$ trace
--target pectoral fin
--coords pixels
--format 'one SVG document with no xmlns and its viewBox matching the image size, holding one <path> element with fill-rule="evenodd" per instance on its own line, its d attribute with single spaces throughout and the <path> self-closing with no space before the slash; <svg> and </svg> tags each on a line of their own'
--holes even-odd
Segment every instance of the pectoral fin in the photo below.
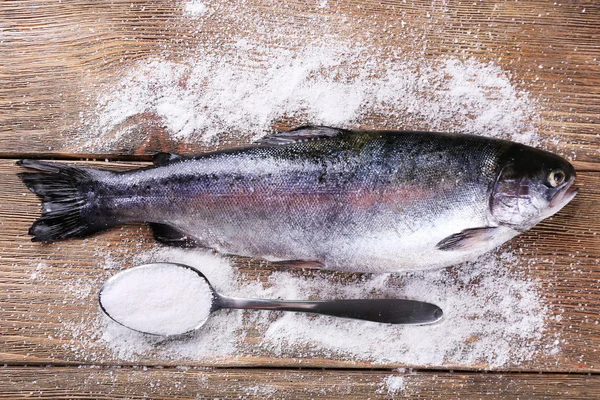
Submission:
<svg viewBox="0 0 600 400">
<path fill-rule="evenodd" d="M 479 228 L 466 229 L 458 233 L 449 236 L 437 243 L 436 248 L 440 250 L 466 250 L 473 249 L 492 239 L 498 228 L 496 227 L 483 227 Z"/>
<path fill-rule="evenodd" d="M 155 239 L 159 242 L 171 246 L 188 248 L 201 246 L 198 242 L 191 238 L 185 233 L 178 230 L 169 225 L 155 223 L 151 223 L 150 226 L 153 232 Z"/>
</svg>

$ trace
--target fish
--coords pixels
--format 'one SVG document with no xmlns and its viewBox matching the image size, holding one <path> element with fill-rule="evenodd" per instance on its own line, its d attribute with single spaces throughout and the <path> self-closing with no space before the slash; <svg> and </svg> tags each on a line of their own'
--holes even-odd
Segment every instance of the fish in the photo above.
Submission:
<svg viewBox="0 0 600 400">
<path fill-rule="evenodd" d="M 364 272 L 387 272 L 445 267 L 476 259 L 556 213 L 576 196 L 575 169 L 567 160 L 550 152 L 505 140 L 466 134 L 410 131 L 352 130 L 322 126 L 304 126 L 268 136 L 246 146 L 189 156 L 159 152 L 153 166 L 122 172 L 117 172 L 48 161 L 20 160 L 18 165 L 38 171 L 18 174 L 25 185 L 42 199 L 42 216 L 28 229 L 33 241 L 47 243 L 73 237 L 85 237 L 124 223 L 148 222 L 158 242 L 173 246 L 210 248 L 226 255 L 239 255 L 302 266 L 311 265 L 328 269 Z"/>
</svg>

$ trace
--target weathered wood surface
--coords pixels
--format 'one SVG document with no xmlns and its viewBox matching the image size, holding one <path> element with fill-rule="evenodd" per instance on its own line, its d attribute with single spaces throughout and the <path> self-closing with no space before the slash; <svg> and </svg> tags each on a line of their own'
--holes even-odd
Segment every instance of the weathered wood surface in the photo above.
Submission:
<svg viewBox="0 0 600 400">
<path fill-rule="evenodd" d="M 0 159 L 0 203 L 0 366 L 0 398 L 48 397 L 57 398 L 314 398 L 322 396 L 333 398 L 599 398 L 600 343 L 600 233 L 600 134 L 600 5 L 593 1 L 456 2 L 414 1 L 343 1 L 320 8 L 319 2 L 251 0 L 240 4 L 216 0 L 210 3 L 217 11 L 198 28 L 197 20 L 181 17 L 185 2 L 128 0 L 56 2 L 19 0 L 0 3 Z M 39 213 L 38 200 L 17 180 L 14 159 L 24 156 L 39 158 L 109 158 L 115 160 L 146 160 L 153 152 L 174 150 L 191 153 L 213 148 L 199 143 L 180 143 L 170 137 L 156 116 L 141 113 L 114 129 L 129 129 L 129 139 L 101 152 L 82 150 L 80 136 L 90 135 L 86 121 L 95 114 L 97 96 L 141 60 L 156 57 L 175 60 L 187 56 L 196 46 L 213 43 L 226 47 L 241 37 L 263 34 L 227 19 L 226 10 L 252 18 L 256 15 L 288 29 L 326 23 L 334 30 L 375 45 L 383 55 L 399 50 L 433 60 L 447 54 L 493 62 L 511 74 L 511 82 L 540 103 L 539 118 L 532 122 L 546 141 L 545 146 L 575 159 L 581 193 L 562 212 L 509 244 L 522 252 L 522 263 L 533 279 L 540 279 L 545 302 L 554 317 L 547 322 L 547 335 L 560 335 L 561 345 L 558 354 L 541 354 L 534 360 L 504 367 L 516 371 L 554 371 L 547 375 L 520 373 L 446 373 L 421 371 L 416 374 L 400 374 L 390 369 L 406 365 L 377 365 L 379 372 L 367 369 L 373 366 L 335 357 L 277 358 L 257 350 L 252 357 L 185 362 L 146 357 L 135 362 L 149 366 L 186 365 L 193 369 L 109 367 L 124 362 L 102 346 L 90 352 L 75 330 L 65 329 L 65 323 L 84 320 L 98 313 L 92 294 L 110 273 L 99 268 L 98 250 L 114 249 L 115 254 L 144 251 L 153 245 L 148 230 L 142 225 L 127 225 L 85 241 L 76 240 L 48 246 L 31 243 L 25 231 Z M 265 278 L 273 267 L 243 261 L 241 265 L 249 279 Z M 303 36 L 275 36 L 267 39 L 271 45 L 293 49 L 302 43 Z M 65 283 L 76 286 L 79 278 L 96 283 L 91 292 L 64 291 Z M 365 119 L 364 128 L 377 128 L 383 125 L 380 115 Z M 47 264 L 43 280 L 32 279 L 40 262 Z M 486 364 L 435 366 L 439 368 L 478 369 Z M 274 129 L 294 126 L 294 119 L 274 122 Z M 260 335 L 246 337 L 249 348 L 260 342 Z M 392 386 L 402 377 L 402 389 L 389 391 Z M 324 369 L 287 370 L 301 365 Z M 213 366 L 254 368 L 194 369 Z M 89 363 L 106 366 L 99 368 L 77 367 Z M 117 168 L 129 168 L 127 164 L 110 164 Z M 535 266 L 526 267 L 529 260 L 536 260 Z M 236 145 L 235 141 L 218 146 Z"/>
<path fill-rule="evenodd" d="M 94 297 L 104 280 L 115 272 L 104 270 L 101 266 L 109 249 L 118 260 L 119 254 L 134 254 L 149 250 L 154 245 L 148 231 L 144 226 L 131 225 L 111 230 L 86 241 L 70 240 L 51 245 L 31 243 L 26 231 L 39 211 L 39 200 L 18 181 L 16 173 L 22 170 L 11 160 L 0 161 L 0 227 L 0 277 L 3 289 L 0 296 L 0 362 L 23 364 L 73 364 L 91 362 L 102 364 L 124 363 L 103 344 L 95 341 L 93 350 L 85 351 L 91 345 L 89 332 L 84 334 L 80 329 L 64 329 L 65 325 L 77 325 L 77 321 L 91 321 L 100 313 Z M 509 245 L 522 251 L 521 267 L 527 269 L 531 279 L 540 279 L 545 305 L 551 309 L 550 316 L 559 315 L 558 319 L 550 318 L 545 335 L 559 338 L 563 343 L 559 354 L 539 354 L 536 359 L 503 367 L 523 371 L 593 372 L 600 371 L 600 354 L 596 351 L 600 346 L 600 297 L 597 290 L 600 279 L 600 226 L 600 175 L 593 173 L 581 173 L 578 179 L 582 192 L 559 214 L 522 235 Z M 141 357 L 133 363 L 151 365 L 289 366 L 296 365 L 319 367 L 406 367 L 399 364 L 372 365 L 334 356 L 306 357 L 300 349 L 289 358 L 274 357 L 258 346 L 261 340 L 260 333 L 246 337 L 247 346 L 255 356 L 224 358 L 217 356 L 197 362 L 151 356 Z M 248 280 L 268 276 L 270 269 L 244 262 L 240 265 L 247 270 Z M 434 367 L 468 369 L 489 367 L 484 364 L 448 364 Z M 128 164 L 94 163 L 123 168 Z M 34 279 L 37 272 L 45 274 L 43 279 Z M 37 269 L 39 263 L 46 264 L 42 272 Z M 531 260 L 537 261 L 534 267 L 527 267 Z M 409 365 L 416 368 L 424 366 Z"/>
<path fill-rule="evenodd" d="M 384 54 L 400 50 L 408 54 L 412 51 L 431 59 L 450 54 L 492 61 L 512 74 L 512 82 L 541 101 L 540 119 L 534 123 L 539 132 L 560 142 L 560 152 L 587 163 L 597 163 L 600 144 L 596 123 L 600 114 L 600 43 L 598 37 L 600 5 L 590 1 L 556 3 L 551 1 L 503 2 L 451 2 L 440 4 L 431 1 L 341 2 L 322 7 L 302 1 L 282 3 L 256 0 L 238 4 L 214 2 L 215 12 L 198 27 L 195 19 L 181 18 L 184 2 L 132 0 L 52 2 L 20 0 L 3 2 L 0 12 L 1 41 L 0 52 L 0 117 L 0 155 L 46 154 L 58 156 L 89 156 L 79 148 L 78 134 L 93 128 L 83 125 L 82 116 L 93 115 L 96 96 L 139 60 L 160 55 L 166 58 L 176 59 L 189 54 L 196 45 L 218 43 L 225 48 L 238 38 L 257 34 L 244 23 L 243 14 L 252 19 L 258 9 L 264 20 L 291 30 L 295 25 L 328 24 L 332 32 L 339 31 L 371 44 Z M 160 150 L 178 149 L 189 153 L 207 149 L 203 144 L 179 143 L 169 139 L 158 121 L 151 115 L 138 115 L 125 123 L 130 131 L 129 139 L 102 156 L 120 156 L 150 154 Z M 305 38 L 273 33 L 273 38 L 264 39 L 275 46 L 293 48 Z M 227 20 L 227 7 L 238 16 L 237 24 Z M 376 118 L 367 127 L 381 127 Z M 282 121 L 283 126 L 293 125 L 295 121 Z"/>
<path fill-rule="evenodd" d="M 210 369 L 167 368 L 163 369 L 134 367 L 113 368 L 23 367 L 7 367 L 0 370 L 0 398 L 7 399 L 51 398 L 56 399 L 88 398 L 93 399 L 131 399 L 142 398 L 165 399 L 292 399 L 340 398 L 353 400 L 376 399 L 530 399 L 534 398 L 555 399 L 594 399 L 600 397 L 600 380 L 599 376 L 555 374 L 517 374 L 435 373 L 384 371 L 307 370 L 289 369 Z"/>
</svg>

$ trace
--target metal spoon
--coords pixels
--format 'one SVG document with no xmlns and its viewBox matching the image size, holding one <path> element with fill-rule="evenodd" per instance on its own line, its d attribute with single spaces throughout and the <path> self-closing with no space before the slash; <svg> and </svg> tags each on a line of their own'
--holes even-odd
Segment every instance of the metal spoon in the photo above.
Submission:
<svg viewBox="0 0 600 400">
<path fill-rule="evenodd" d="M 429 324 L 439 321 L 443 314 L 442 310 L 434 304 L 406 299 L 347 299 L 308 301 L 293 300 L 244 299 L 224 296 L 215 291 L 206 277 L 199 271 L 189 266 L 175 263 L 152 263 L 128 269 L 117 274 L 105 282 L 99 294 L 100 307 L 106 315 L 118 323 L 139 332 L 162 336 L 178 336 L 194 331 L 204 325 L 211 313 L 223 308 L 304 312 L 393 324 Z M 155 326 L 152 318 L 158 314 L 168 317 L 166 321 L 158 319 Z M 208 296 L 200 297 L 197 292 L 207 290 Z M 165 301 L 171 304 L 163 304 L 161 300 L 170 295 L 172 299 Z M 160 291 L 167 293 L 166 297 Z M 196 304 L 202 302 L 211 304 Z"/>
</svg>

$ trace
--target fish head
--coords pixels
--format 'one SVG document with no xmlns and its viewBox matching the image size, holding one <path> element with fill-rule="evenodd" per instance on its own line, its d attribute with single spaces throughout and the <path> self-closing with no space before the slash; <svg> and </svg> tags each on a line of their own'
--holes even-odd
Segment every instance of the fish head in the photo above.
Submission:
<svg viewBox="0 0 600 400">
<path fill-rule="evenodd" d="M 500 156 L 498 165 L 496 178 L 492 186 L 490 201 L 490 211 L 495 220 L 502 225 L 509 226 L 518 231 L 524 231 L 556 213 L 572 200 L 578 192 L 577 188 L 573 187 L 576 175 L 574 167 L 564 158 L 549 152 L 514 143 Z"/>
</svg>

